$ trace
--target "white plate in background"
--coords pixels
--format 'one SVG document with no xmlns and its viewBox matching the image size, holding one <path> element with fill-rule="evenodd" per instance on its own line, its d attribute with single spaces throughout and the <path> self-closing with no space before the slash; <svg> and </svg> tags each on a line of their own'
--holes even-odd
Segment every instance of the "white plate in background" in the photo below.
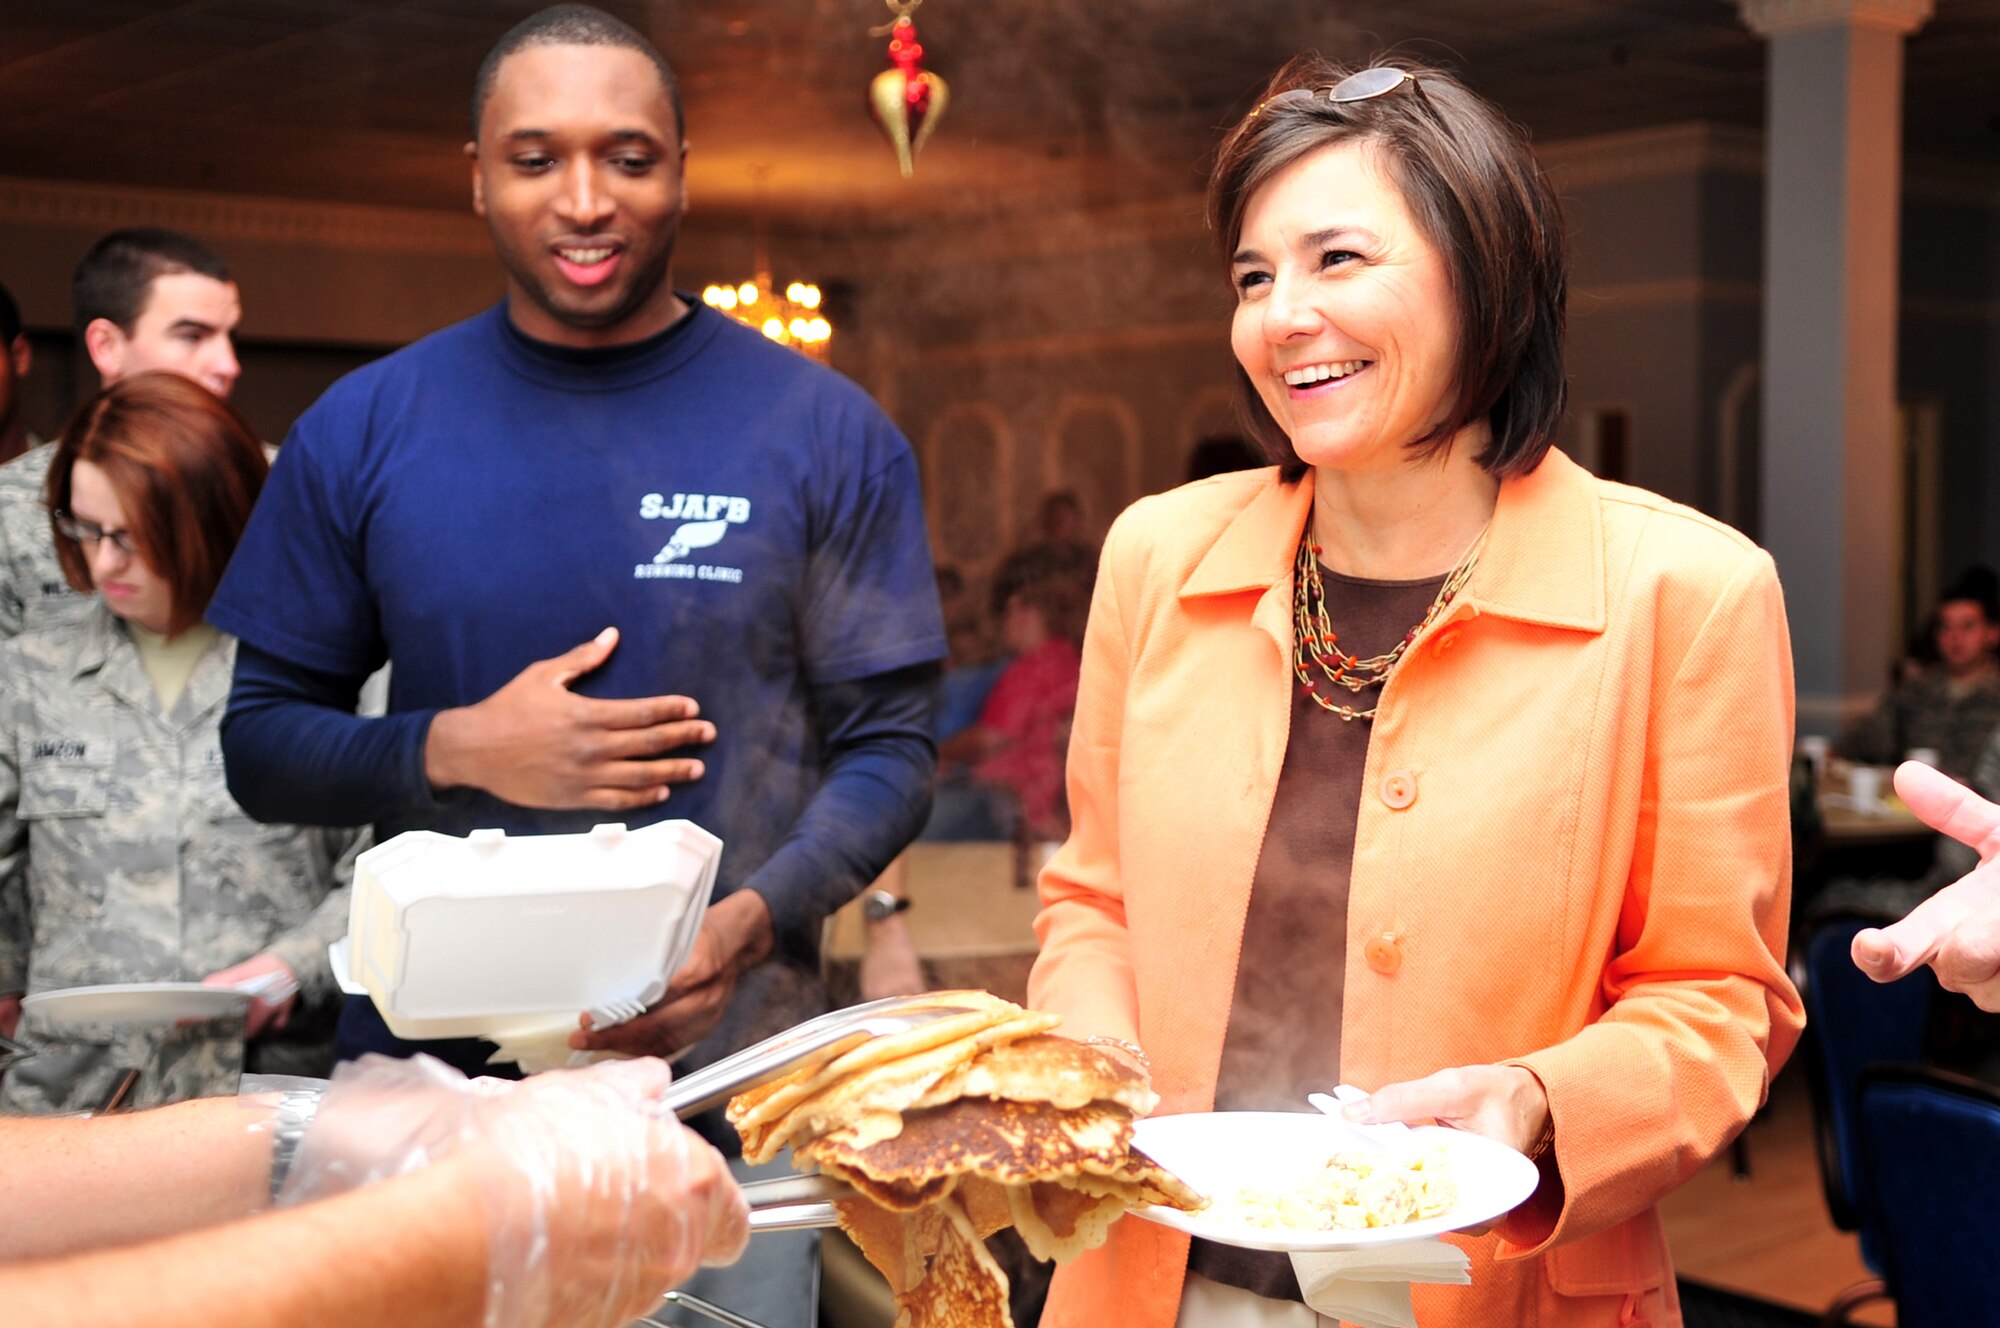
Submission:
<svg viewBox="0 0 2000 1328">
<path fill-rule="evenodd" d="M 238 1015 L 248 1010 L 251 995 L 233 988 L 185 982 L 161 982 L 84 986 L 38 992 L 23 998 L 23 1012 L 34 1012 L 42 1022 L 54 1027 L 100 1024 L 165 1024 Z"/>
</svg>

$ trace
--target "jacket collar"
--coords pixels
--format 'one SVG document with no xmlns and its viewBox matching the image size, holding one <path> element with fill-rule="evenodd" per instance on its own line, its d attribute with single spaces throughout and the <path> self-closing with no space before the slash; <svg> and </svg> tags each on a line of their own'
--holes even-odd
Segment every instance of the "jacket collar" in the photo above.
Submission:
<svg viewBox="0 0 2000 1328">
<path fill-rule="evenodd" d="M 1529 623 L 1596 633 L 1604 631 L 1607 621 L 1602 510 L 1598 481 L 1558 449 L 1551 448 L 1534 472 L 1502 483 L 1485 548 L 1465 592 L 1465 601 L 1478 611 Z"/>
<path fill-rule="evenodd" d="M 1459 601 L 1460 607 L 1535 624 L 1601 633 L 1607 620 L 1601 510 L 1596 480 L 1559 450 L 1552 448 L 1532 473 L 1503 481 L 1479 563 Z M 1289 584 L 1299 541 L 1312 505 L 1313 477 L 1311 472 L 1293 484 L 1273 478 L 1233 517 L 1181 586 L 1181 598 L 1265 591 Z"/>
<path fill-rule="evenodd" d="M 102 673 L 121 649 L 130 650 L 131 646 L 119 619 L 109 611 L 99 596 L 93 596 L 93 601 L 88 611 L 79 620 L 77 643 L 72 658 L 72 679 L 80 679 L 88 675 Z"/>
<path fill-rule="evenodd" d="M 1302 480 L 1289 483 L 1278 479 L 1274 469 L 1271 482 L 1255 490 L 1251 499 L 1229 522 L 1181 586 L 1181 597 L 1187 598 L 1267 590 L 1291 579 L 1298 543 L 1312 505 L 1313 479 L 1310 470 Z"/>
</svg>

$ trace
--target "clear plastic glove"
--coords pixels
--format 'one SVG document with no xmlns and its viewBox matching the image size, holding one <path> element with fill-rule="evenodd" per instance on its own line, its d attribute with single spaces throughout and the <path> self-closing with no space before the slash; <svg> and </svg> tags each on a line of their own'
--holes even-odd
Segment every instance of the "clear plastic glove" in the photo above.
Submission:
<svg viewBox="0 0 2000 1328">
<path fill-rule="evenodd" d="M 748 1238 L 748 1209 L 719 1154 L 656 1106 L 671 1077 L 666 1065 L 654 1060 L 623 1061 L 541 1075 L 517 1084 L 464 1077 L 428 1057 L 399 1061 L 373 1056 L 340 1067 L 308 1129 L 279 1203 L 307 1202 L 451 1158 L 474 1178 L 487 1223 L 488 1269 L 487 1328 L 538 1328 L 542 1325 L 614 1328 L 657 1306 L 660 1295 L 705 1263 L 738 1258 Z"/>
</svg>

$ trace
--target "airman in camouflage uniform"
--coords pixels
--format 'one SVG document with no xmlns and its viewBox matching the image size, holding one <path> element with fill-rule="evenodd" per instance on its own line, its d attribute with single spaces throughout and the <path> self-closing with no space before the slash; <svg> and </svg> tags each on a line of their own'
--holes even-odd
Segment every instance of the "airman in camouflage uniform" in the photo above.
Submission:
<svg viewBox="0 0 2000 1328">
<path fill-rule="evenodd" d="M 258 824 L 227 794 L 218 737 L 235 655 L 235 640 L 224 636 L 201 657 L 173 711 L 163 714 L 129 633 L 97 598 L 87 597 L 87 615 L 0 643 L 0 991 L 37 991 L 110 982 L 193 981 L 267 951 L 286 962 L 301 983 L 299 1011 L 331 1003 L 334 984 L 324 947 L 346 930 L 346 869 L 359 832 Z M 142 1070 L 131 1106 L 233 1091 L 246 1063 L 243 1016 L 161 1028 L 52 1028 L 25 1010 L 20 1037 L 36 1050 L 0 1080 L 0 1112 L 42 1113 L 95 1107 L 130 1066 Z M 287 1031 L 251 1045 L 252 1069 L 286 1069 Z"/>
<path fill-rule="evenodd" d="M 74 590 L 65 578 L 56 557 L 49 515 L 43 503 L 44 484 L 54 451 L 54 444 L 41 444 L 0 467 L 0 640 L 30 629 L 84 616 L 91 598 Z"/>
</svg>

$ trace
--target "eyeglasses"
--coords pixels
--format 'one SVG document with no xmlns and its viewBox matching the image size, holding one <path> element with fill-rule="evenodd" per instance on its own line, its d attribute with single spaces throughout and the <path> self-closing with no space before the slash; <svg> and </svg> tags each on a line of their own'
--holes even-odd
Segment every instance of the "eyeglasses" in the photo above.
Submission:
<svg viewBox="0 0 2000 1328">
<path fill-rule="evenodd" d="M 92 547 L 108 539 L 119 552 L 135 557 L 138 553 L 133 532 L 126 530 L 108 531 L 96 523 L 79 518 L 68 512 L 59 510 L 54 513 L 54 523 L 60 534 L 81 546 Z"/>
<path fill-rule="evenodd" d="M 1251 118 L 1256 118 L 1268 107 L 1280 104 L 1298 104 L 1322 96 L 1332 104 L 1344 104 L 1365 101 L 1383 96 L 1408 85 L 1422 97 L 1415 76 L 1406 70 L 1390 66 L 1378 66 L 1353 72 L 1332 86 L 1317 88 L 1297 88 L 1279 94 L 1258 105 L 1251 113 Z"/>
</svg>

